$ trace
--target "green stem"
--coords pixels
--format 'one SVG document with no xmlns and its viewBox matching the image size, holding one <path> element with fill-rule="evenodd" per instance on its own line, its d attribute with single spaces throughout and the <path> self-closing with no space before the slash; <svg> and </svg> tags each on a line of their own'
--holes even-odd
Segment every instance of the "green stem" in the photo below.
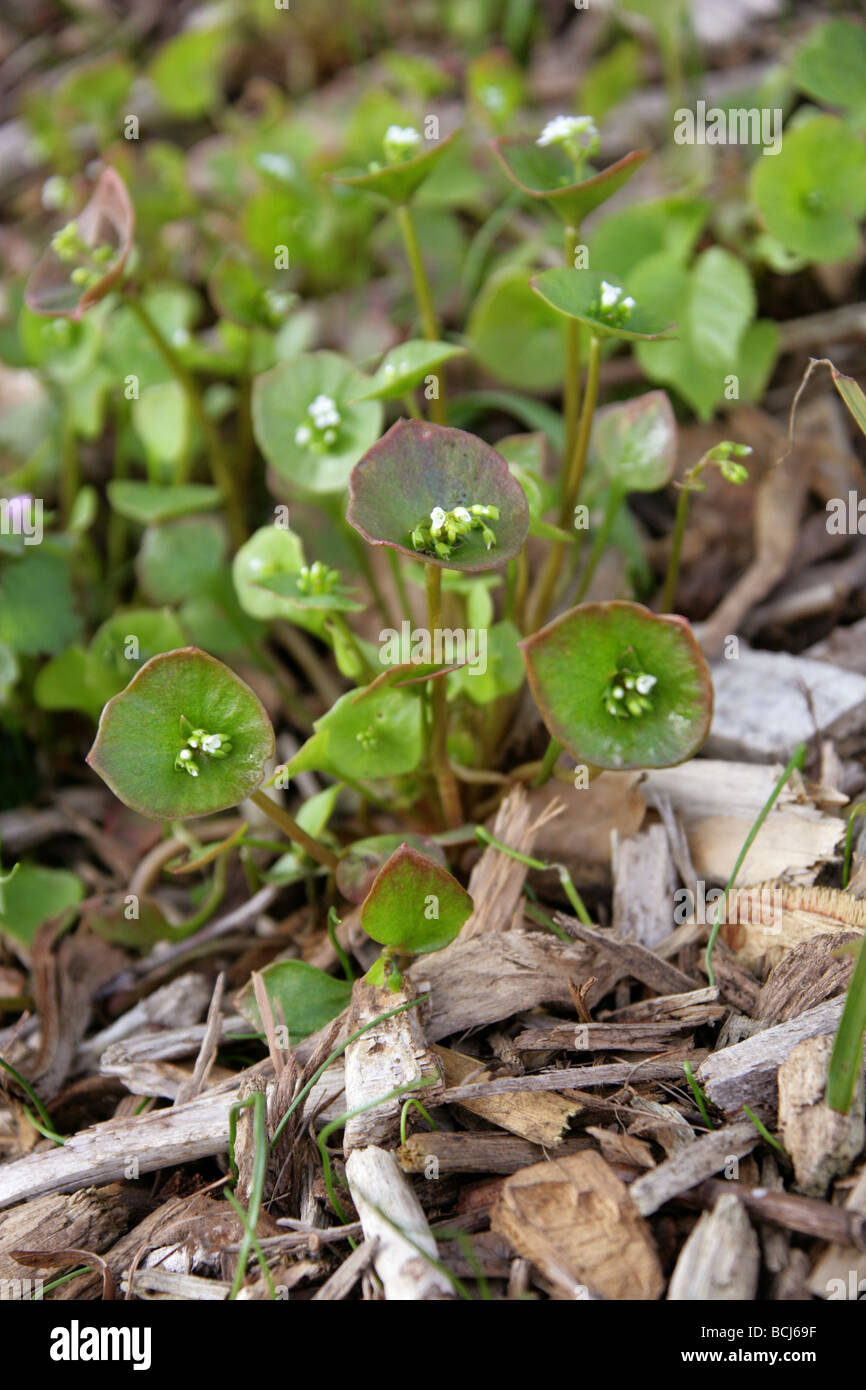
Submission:
<svg viewBox="0 0 866 1390">
<path fill-rule="evenodd" d="M 540 787 L 548 781 L 552 771 L 563 748 L 562 743 L 552 736 L 539 768 L 538 773 L 533 783 L 533 787 Z"/>
<path fill-rule="evenodd" d="M 7 1060 L 0 1054 L 0 1066 L 9 1073 L 33 1103 L 40 1117 L 41 1125 L 36 1122 L 27 1111 L 28 1117 L 37 1129 L 59 1146 L 64 1146 L 66 1141 L 54 1128 L 47 1110 L 33 1088 Z"/>
<path fill-rule="evenodd" d="M 573 515 L 584 474 L 599 383 L 601 341 L 594 334 L 590 340 L 586 385 L 580 415 L 576 439 L 562 493 L 559 524 L 564 528 L 573 525 Z M 557 540 L 551 547 L 539 586 L 539 593 L 529 630 L 534 631 L 545 622 L 552 605 L 564 555 L 569 543 Z"/>
<path fill-rule="evenodd" d="M 416 301 L 420 316 L 423 334 L 428 341 L 437 341 L 440 335 L 429 282 L 422 255 L 413 218 L 408 205 L 404 204 L 397 207 L 396 212 L 412 277 Z M 444 379 L 440 374 L 439 383 L 439 397 L 430 401 L 430 417 L 436 424 L 445 425 L 447 417 L 445 400 Z"/>
<path fill-rule="evenodd" d="M 588 590 L 600 559 L 606 546 L 617 515 L 626 495 L 622 489 L 612 485 L 610 489 L 602 523 L 597 532 L 590 557 L 581 579 L 576 596 L 575 602 L 580 603 Z"/>
<path fill-rule="evenodd" d="M 690 499 L 690 488 L 682 486 L 678 499 L 669 560 L 661 602 L 661 613 L 668 613 L 672 611 L 681 561 L 681 554 Z"/>
<path fill-rule="evenodd" d="M 431 712 L 432 716 L 431 761 L 438 788 L 444 818 L 447 828 L 456 828 L 463 822 L 459 788 L 448 758 L 447 743 L 447 701 L 446 678 L 441 676 L 430 681 Z M 435 634 L 442 626 L 441 587 L 441 569 L 438 565 L 426 564 L 427 623 L 431 641 L 435 640 Z"/>
<path fill-rule="evenodd" d="M 866 1030 L 866 936 L 860 944 L 843 1009 L 834 1040 L 828 1071 L 828 1080 L 825 1094 L 827 1103 L 832 1110 L 845 1114 L 850 1110 L 861 1067 L 864 1028 Z"/>
<path fill-rule="evenodd" d="M 581 328 L 579 320 L 568 318 L 566 329 L 566 368 L 564 388 L 565 443 L 563 457 L 567 460 L 571 460 L 576 436 L 580 401 L 580 370 Z M 573 267 L 580 228 L 573 226 L 566 226 L 564 233 L 565 266 Z"/>
<path fill-rule="evenodd" d="M 388 560 L 400 604 L 403 611 L 402 615 L 411 621 L 413 613 L 407 585 L 402 567 L 399 553 L 391 547 L 386 547 Z"/>
<path fill-rule="evenodd" d="M 232 541 L 238 548 L 246 538 L 232 470 L 218 428 L 205 409 L 202 397 L 194 378 L 140 300 L 136 296 L 125 294 L 122 300 L 144 328 L 184 392 L 191 413 L 198 424 L 206 443 L 213 482 L 220 490 L 226 510 Z"/>
<path fill-rule="evenodd" d="M 265 795 L 261 790 L 255 790 L 249 798 L 285 833 L 287 837 L 303 849 L 316 861 L 330 870 L 335 870 L 339 857 L 331 850 L 310 836 L 294 819 L 287 811 Z"/>
<path fill-rule="evenodd" d="M 403 399 L 409 417 L 416 420 L 422 420 L 423 417 L 415 402 L 414 397 L 411 392 L 407 392 Z"/>
</svg>

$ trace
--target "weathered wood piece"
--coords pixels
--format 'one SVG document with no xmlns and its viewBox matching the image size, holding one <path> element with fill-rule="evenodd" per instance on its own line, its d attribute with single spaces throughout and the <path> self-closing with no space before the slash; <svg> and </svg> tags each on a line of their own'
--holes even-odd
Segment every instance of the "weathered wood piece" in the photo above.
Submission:
<svg viewBox="0 0 866 1390">
<path fill-rule="evenodd" d="M 654 824 L 633 836 L 621 837 L 614 831 L 612 843 L 612 874 L 613 880 L 612 923 L 615 934 L 620 938 L 635 941 L 651 949 L 670 934 L 673 927 L 674 893 L 677 881 L 666 831 L 662 825 Z"/>
<path fill-rule="evenodd" d="M 483 1131 L 413 1133 L 397 1151 L 398 1163 L 404 1172 L 436 1178 L 447 1173 L 481 1173 L 510 1174 L 544 1159 L 544 1152 L 541 1147 L 512 1135 Z"/>
<path fill-rule="evenodd" d="M 669 1301 L 752 1301 L 756 1296 L 760 1267 L 760 1252 L 758 1240 L 743 1206 L 734 1193 L 719 1197 L 712 1211 L 703 1215 L 681 1249 L 670 1283 L 667 1296 Z"/>
<path fill-rule="evenodd" d="M 385 1019 L 348 1046 L 345 1053 L 345 1087 L 347 1113 L 368 1106 L 417 1080 L 419 1084 L 417 1092 L 408 1091 L 351 1117 L 346 1121 L 343 1143 L 345 1153 L 367 1144 L 380 1144 L 390 1141 L 397 1133 L 401 1111 L 408 1094 L 417 1094 L 426 1108 L 434 1104 L 444 1088 L 437 1060 L 427 1046 L 421 1019 L 421 1008 L 413 1007 Z M 411 986 L 397 992 L 371 987 L 358 980 L 354 985 L 346 1032 L 351 1034 L 382 1014 L 389 1012 L 416 997 Z"/>
<path fill-rule="evenodd" d="M 665 1283 L 649 1227 L 636 1210 L 627 1189 L 600 1154 L 590 1150 L 531 1166 L 506 1179 L 491 1220 L 491 1228 L 506 1238 L 515 1251 L 538 1267 L 561 1297 L 570 1298 L 598 1295 L 608 1299 L 658 1299 Z"/>
<path fill-rule="evenodd" d="M 450 1281 L 432 1261 L 438 1261 L 437 1247 L 423 1211 L 409 1184 L 390 1153 L 373 1145 L 351 1151 L 346 1164 L 346 1179 L 367 1240 L 378 1240 L 373 1263 L 389 1301 L 423 1301 L 452 1298 L 453 1290 Z"/>
<path fill-rule="evenodd" d="M 733 1159 L 739 1159 L 752 1150 L 759 1140 L 758 1132 L 750 1121 L 740 1121 L 707 1134 L 677 1152 L 648 1173 L 635 1180 L 631 1185 L 629 1191 L 636 1208 L 645 1216 L 651 1215 L 667 1202 L 694 1187 L 724 1167 Z"/>
<path fill-rule="evenodd" d="M 609 932 L 587 927 L 577 919 L 558 912 L 554 917 L 557 924 L 565 928 L 581 941 L 603 952 L 614 961 L 623 974 L 628 974 L 662 994 L 679 993 L 692 991 L 698 987 L 698 983 L 644 946 L 636 942 L 620 940 Z"/>
<path fill-rule="evenodd" d="M 774 1112 L 777 1104 L 777 1070 L 798 1044 L 808 1038 L 835 1033 L 844 1001 L 837 998 L 829 1000 L 798 1016 L 768 1029 L 764 1029 L 740 1042 L 710 1054 L 701 1064 L 696 1075 L 711 1102 L 727 1113 L 736 1111 L 746 1104 L 753 1108 L 766 1108 Z"/>
<path fill-rule="evenodd" d="M 778 1072 L 778 1114 L 780 1137 L 794 1164 L 797 1188 L 807 1195 L 822 1197 L 835 1176 L 846 1173 L 863 1147 L 866 1134 L 864 1119 L 864 1082 L 862 1065 L 850 1111 L 846 1116 L 831 1109 L 824 1098 L 833 1038 L 827 1034 L 807 1039 L 797 1045 L 781 1065 Z"/>
<path fill-rule="evenodd" d="M 532 1143 L 551 1149 L 559 1146 L 572 1119 L 583 1110 L 582 1104 L 553 1093 L 525 1091 L 466 1099 L 461 1104 L 463 1109 Z M 490 1075 L 475 1059 L 437 1044 L 433 1050 L 442 1063 L 446 1086 L 454 1088 L 469 1080 L 477 1082 Z"/>
</svg>

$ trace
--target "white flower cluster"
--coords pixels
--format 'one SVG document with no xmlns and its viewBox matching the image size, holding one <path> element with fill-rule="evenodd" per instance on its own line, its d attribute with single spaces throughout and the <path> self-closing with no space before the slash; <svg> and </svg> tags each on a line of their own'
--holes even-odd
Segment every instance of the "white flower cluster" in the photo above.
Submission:
<svg viewBox="0 0 866 1390">
<path fill-rule="evenodd" d="M 299 425 L 295 433 L 295 443 L 303 448 L 317 442 L 329 447 L 336 442 L 338 428 L 341 422 L 341 416 L 332 397 L 320 393 L 307 407 L 307 416 L 310 422 Z"/>
<path fill-rule="evenodd" d="M 626 295 L 626 299 L 623 299 L 623 285 L 609 285 L 604 278 L 602 284 L 602 309 L 634 309 L 634 300 L 630 295 Z"/>
<path fill-rule="evenodd" d="M 599 146 L 599 132 L 591 116 L 572 116 L 560 115 L 547 122 L 535 144 L 542 146 L 560 145 L 570 157 L 579 171 L 587 156 L 596 152 Z"/>
<path fill-rule="evenodd" d="M 386 159 L 390 162 L 396 162 L 411 156 L 421 141 L 421 136 L 418 130 L 411 126 L 401 127 L 393 123 L 386 131 L 383 142 Z"/>
</svg>

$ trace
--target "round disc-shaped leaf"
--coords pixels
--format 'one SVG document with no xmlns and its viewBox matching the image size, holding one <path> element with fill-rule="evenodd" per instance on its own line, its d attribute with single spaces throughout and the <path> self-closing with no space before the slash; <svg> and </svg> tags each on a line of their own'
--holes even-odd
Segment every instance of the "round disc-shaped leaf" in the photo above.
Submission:
<svg viewBox="0 0 866 1390">
<path fill-rule="evenodd" d="M 297 577 L 305 561 L 302 542 L 295 532 L 285 527 L 267 525 L 258 529 L 237 552 L 233 561 L 232 575 L 239 602 L 244 611 L 256 618 L 265 620 L 293 617 L 295 606 L 288 600 L 260 586 L 262 580 L 280 575 Z"/>
<path fill-rule="evenodd" d="M 349 483 L 348 522 L 373 545 L 387 545 L 417 559 L 447 568 L 474 572 L 496 568 L 517 555 L 528 533 L 529 515 L 525 495 L 501 455 L 471 433 L 414 420 L 398 420 L 353 468 Z M 413 549 L 410 535 L 421 521 L 429 521 L 432 510 L 439 506 L 445 511 L 475 505 L 496 506 L 500 518 L 488 521 L 497 543 L 488 549 L 479 528 L 471 531 L 456 544 L 449 559 L 440 558 L 432 551 Z"/>
<path fill-rule="evenodd" d="M 820 115 L 785 133 L 781 151 L 777 155 L 756 160 L 752 175 L 752 192 L 770 232 L 789 248 L 815 261 L 830 262 L 845 260 L 856 252 L 858 241 L 858 222 L 866 212 L 866 150 L 860 137 L 834 116 Z"/>
<path fill-rule="evenodd" d="M 73 282 L 72 275 L 76 263 L 61 259 L 51 247 L 47 248 L 31 273 L 26 292 L 26 302 L 34 313 L 51 316 L 58 315 L 78 319 L 86 310 L 105 296 L 121 279 L 132 245 L 135 226 L 135 215 L 125 184 L 113 168 L 108 167 L 102 173 L 89 201 L 75 220 L 81 240 L 87 248 L 94 250 L 103 245 L 110 245 L 113 254 L 100 278 L 85 288 Z"/>
<path fill-rule="evenodd" d="M 361 909 L 361 923 L 365 931 L 380 944 L 413 954 L 424 954 L 443 948 L 454 939 L 473 910 L 472 898 L 444 867 L 404 843 L 393 853 L 380 870 Z"/>
<path fill-rule="evenodd" d="M 221 498 L 219 488 L 197 483 L 162 485 L 135 480 L 117 480 L 107 483 L 108 499 L 114 511 L 145 526 L 173 519 L 177 517 L 209 510 L 219 506 Z"/>
<path fill-rule="evenodd" d="M 254 381 L 252 407 L 255 437 L 268 462 L 279 475 L 307 493 L 323 494 L 341 491 L 345 487 L 350 469 L 379 436 L 384 408 L 379 400 L 358 401 L 358 396 L 364 391 L 366 380 L 347 359 L 333 352 L 319 351 L 282 362 Z M 323 395 L 332 401 L 340 417 L 331 446 L 318 446 L 312 436 L 309 443 L 298 443 L 298 430 L 311 432 L 309 406 Z"/>
<path fill-rule="evenodd" d="M 355 174 L 334 174 L 328 175 L 334 182 L 380 195 L 395 204 L 406 204 L 433 170 L 446 150 L 450 148 L 460 132 L 455 130 L 449 136 L 411 158 L 397 163 Z"/>
<path fill-rule="evenodd" d="M 574 165 L 562 147 L 554 144 L 543 146 L 525 138 L 494 140 L 492 147 L 501 165 L 512 182 L 530 197 L 546 200 L 565 222 L 577 228 L 590 211 L 602 204 L 627 182 L 650 154 L 650 150 L 633 151 L 598 173 L 587 166 L 586 177 L 576 182 Z"/>
<path fill-rule="evenodd" d="M 126 689 L 106 703 L 87 761 L 122 802 L 131 808 L 156 819 L 186 819 L 234 807 L 262 783 L 266 761 L 274 751 L 274 732 L 264 707 L 251 689 L 225 665 L 193 646 L 155 656 L 140 669 Z M 230 752 L 219 758 L 197 753 L 198 777 L 193 777 L 175 765 L 190 726 L 230 741 Z"/>
<path fill-rule="evenodd" d="M 534 291 L 554 309 L 565 316 L 587 324 L 594 334 L 630 340 L 665 338 L 669 336 L 677 326 L 661 319 L 640 304 L 636 304 L 627 318 L 619 322 L 612 315 L 604 313 L 600 307 L 604 283 L 625 292 L 624 288 L 614 277 L 598 272 L 559 267 L 541 273 L 529 282 Z"/>
<path fill-rule="evenodd" d="M 665 486 L 673 476 L 677 454 L 677 431 L 675 418 L 667 394 L 663 391 L 654 391 L 622 403 L 616 403 L 597 412 L 593 422 L 592 445 L 612 483 L 626 491 L 655 491 Z"/>
<path fill-rule="evenodd" d="M 670 766 L 684 761 L 695 753 L 707 736 L 712 713 L 713 696 L 710 672 L 687 621 L 679 616 L 657 616 L 641 605 L 620 601 L 585 604 L 569 610 L 521 643 L 533 696 L 549 730 L 578 761 L 604 769 L 628 769 Z M 649 708 L 633 717 L 619 717 L 608 712 L 606 694 L 614 677 L 625 670 L 644 673 L 653 680 L 646 697 Z"/>
</svg>

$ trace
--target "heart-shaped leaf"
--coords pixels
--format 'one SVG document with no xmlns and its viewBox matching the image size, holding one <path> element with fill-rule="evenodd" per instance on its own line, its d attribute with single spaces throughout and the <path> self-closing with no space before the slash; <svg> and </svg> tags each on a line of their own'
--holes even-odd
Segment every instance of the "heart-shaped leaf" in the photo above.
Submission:
<svg viewBox="0 0 866 1390">
<path fill-rule="evenodd" d="M 374 399 L 399 399 L 421 383 L 427 374 L 432 372 L 456 356 L 465 354 L 466 349 L 454 344 L 421 340 L 409 340 L 387 352 L 380 363 L 375 375 L 355 399 L 359 401 Z"/>
<path fill-rule="evenodd" d="M 594 334 L 630 340 L 666 338 L 677 326 L 661 319 L 641 305 L 633 302 L 623 286 L 612 277 L 599 272 L 559 267 L 540 273 L 530 283 L 536 293 L 562 315 L 587 324 Z"/>
<path fill-rule="evenodd" d="M 361 924 L 368 935 L 381 944 L 409 954 L 425 954 L 442 948 L 454 940 L 473 909 L 472 898 L 445 868 L 404 842 L 389 858 L 379 871 L 361 908 Z"/>
<path fill-rule="evenodd" d="M 612 483 L 623 491 L 655 491 L 665 486 L 673 476 L 677 455 L 677 431 L 675 418 L 667 394 L 663 391 L 654 391 L 628 401 L 611 405 L 597 412 L 593 422 L 592 447 Z"/>
<path fill-rule="evenodd" d="M 223 663 L 192 646 L 153 657 L 140 669 L 128 686 L 105 705 L 88 762 L 121 801 L 131 808 L 156 819 L 187 819 L 234 807 L 261 784 L 267 759 L 274 753 L 274 734 L 269 718 L 256 694 Z"/>
<path fill-rule="evenodd" d="M 598 173 L 587 166 L 586 177 L 575 182 L 575 167 L 562 146 L 552 144 L 541 146 L 531 139 L 519 138 L 492 141 L 494 153 L 510 180 L 528 196 L 546 201 L 568 225 L 579 227 L 584 218 L 621 188 L 649 156 L 650 150 L 632 151 Z"/>
<path fill-rule="evenodd" d="M 37 263 L 28 281 L 26 302 L 35 313 L 48 316 L 58 315 L 78 319 L 85 311 L 104 297 L 121 280 L 132 245 L 135 223 L 134 211 L 124 183 L 115 170 L 109 166 L 102 173 L 91 197 L 77 218 L 59 233 Z"/>
<path fill-rule="evenodd" d="M 333 977 L 305 961 L 292 959 L 277 962 L 265 967 L 261 974 L 276 1022 L 285 1021 L 292 1045 L 311 1034 L 335 1019 L 350 1002 L 352 990 L 351 982 Z M 251 981 L 235 997 L 234 1002 L 239 1011 L 257 1030 L 264 1031 Z"/>
<path fill-rule="evenodd" d="M 406 843 L 444 867 L 446 863 L 444 853 L 431 837 L 419 834 L 388 833 L 358 840 L 348 847 L 340 859 L 336 871 L 336 881 L 339 891 L 351 902 L 359 904 L 366 898 L 379 871 L 387 860 L 402 844 Z"/>
<path fill-rule="evenodd" d="M 498 567 L 517 554 L 526 538 L 529 520 L 528 507 L 521 487 L 498 452 L 470 433 L 414 420 L 400 420 L 373 446 L 353 469 L 349 482 L 348 522 L 371 544 L 389 546 L 408 555 L 445 568 L 475 572 Z M 417 533 L 420 525 L 428 530 L 435 509 L 451 514 L 456 508 L 471 511 L 473 507 L 495 509 L 495 513 L 478 517 L 478 523 L 446 547 L 450 554 L 440 554 Z M 413 546 L 413 531 L 421 543 Z"/>
<path fill-rule="evenodd" d="M 252 408 L 255 437 L 267 460 L 276 473 L 304 492 L 321 494 L 340 491 L 345 487 L 351 468 L 378 437 L 384 412 L 380 400 L 358 400 L 367 382 L 346 358 L 331 352 L 320 351 L 279 363 L 270 371 L 254 379 Z"/>
<path fill-rule="evenodd" d="M 328 176 L 336 183 L 377 194 L 398 205 L 407 203 L 421 185 L 433 171 L 444 153 L 449 149 L 461 132 L 455 131 L 431 147 L 410 158 L 359 173 L 333 174 Z"/>
<path fill-rule="evenodd" d="M 549 730 L 578 761 L 609 770 L 671 766 L 684 761 L 696 752 L 707 736 L 712 713 L 713 693 L 709 669 L 686 620 L 677 616 L 657 616 L 641 605 L 617 601 L 581 605 L 561 615 L 521 643 L 533 696 Z"/>
</svg>

